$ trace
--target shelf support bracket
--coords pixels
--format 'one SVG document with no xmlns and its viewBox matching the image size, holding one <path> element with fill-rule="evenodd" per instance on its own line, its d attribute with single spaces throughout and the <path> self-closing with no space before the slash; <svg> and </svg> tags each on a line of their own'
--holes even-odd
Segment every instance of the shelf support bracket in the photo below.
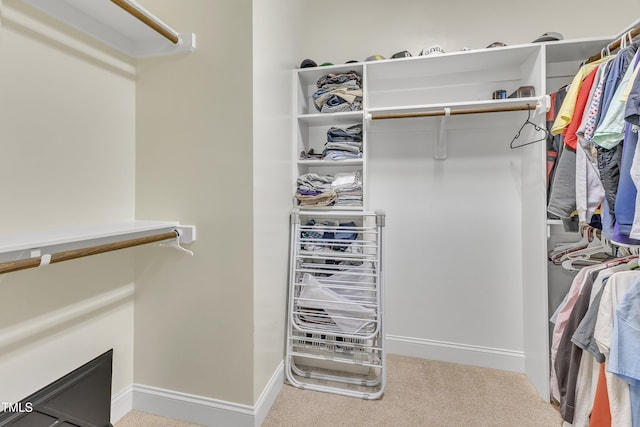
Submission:
<svg viewBox="0 0 640 427">
<path fill-rule="evenodd" d="M 447 107 L 444 110 L 444 114 L 441 118 L 439 124 L 438 135 L 434 145 L 434 158 L 438 160 L 443 160 L 447 158 L 447 137 L 446 126 L 448 117 L 451 115 L 451 109 Z"/>
</svg>

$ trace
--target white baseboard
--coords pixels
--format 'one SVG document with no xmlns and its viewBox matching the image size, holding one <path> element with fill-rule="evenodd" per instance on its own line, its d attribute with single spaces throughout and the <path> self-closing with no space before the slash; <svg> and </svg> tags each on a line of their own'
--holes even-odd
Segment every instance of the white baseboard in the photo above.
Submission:
<svg viewBox="0 0 640 427">
<path fill-rule="evenodd" d="M 420 358 L 450 362 L 518 372 L 524 372 L 524 352 L 463 344 L 392 335 L 386 335 L 386 352 L 388 353 Z"/>
<path fill-rule="evenodd" d="M 271 408 L 283 387 L 285 381 L 284 364 L 284 360 L 282 360 L 274 373 L 263 390 L 254 407 L 255 419 L 254 427 L 260 427 L 267 416 Z"/>
<path fill-rule="evenodd" d="M 240 404 L 137 384 L 132 385 L 112 399 L 112 424 L 116 422 L 131 410 L 135 410 L 207 426 L 250 427 L 258 427 L 262 424 L 279 393 L 284 383 L 284 363 L 281 362 L 263 391 L 254 406 Z M 130 403 L 129 408 L 126 403 Z"/>
<path fill-rule="evenodd" d="M 133 409 L 133 385 L 130 385 L 123 390 L 112 398 L 111 409 L 111 423 L 114 424 L 118 421 L 125 415 Z"/>
</svg>

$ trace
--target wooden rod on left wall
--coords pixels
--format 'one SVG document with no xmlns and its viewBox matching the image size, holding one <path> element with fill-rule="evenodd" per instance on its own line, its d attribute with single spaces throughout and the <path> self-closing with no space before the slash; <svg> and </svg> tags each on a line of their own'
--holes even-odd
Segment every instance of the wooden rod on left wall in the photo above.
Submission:
<svg viewBox="0 0 640 427">
<path fill-rule="evenodd" d="M 170 41 L 174 44 L 178 43 L 180 39 L 173 33 L 145 14 L 125 0 L 110 0 L 115 4 L 130 14 L 135 17 L 161 35 Z"/>
<path fill-rule="evenodd" d="M 176 238 L 178 234 L 177 230 L 160 234 L 137 238 L 116 242 L 60 252 L 51 254 L 50 264 L 103 253 L 161 241 Z M 0 274 L 12 272 L 37 267 L 41 265 L 41 256 L 25 259 L 0 263 Z"/>
</svg>

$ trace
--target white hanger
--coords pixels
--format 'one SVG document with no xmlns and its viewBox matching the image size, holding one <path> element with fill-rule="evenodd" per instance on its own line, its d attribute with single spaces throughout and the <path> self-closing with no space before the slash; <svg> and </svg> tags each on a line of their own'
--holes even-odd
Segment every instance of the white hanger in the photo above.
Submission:
<svg viewBox="0 0 640 427">
<path fill-rule="evenodd" d="M 603 261 L 596 259 L 591 259 L 593 255 L 606 254 L 611 250 L 611 245 L 603 238 L 597 236 L 596 229 L 584 224 L 581 227 L 582 238 L 578 242 L 558 244 L 549 254 L 549 258 L 555 265 L 561 265 L 565 268 L 571 270 L 575 270 L 578 265 L 584 266 L 585 264 L 598 263 Z"/>
<path fill-rule="evenodd" d="M 583 224 L 580 229 L 582 238 L 576 242 L 560 242 L 556 244 L 549 254 L 550 257 L 554 257 L 567 251 L 580 249 L 586 247 L 590 243 L 588 231 L 589 230 L 589 226 Z"/>
<path fill-rule="evenodd" d="M 605 242 L 605 241 L 596 236 L 596 233 L 592 233 L 592 239 L 586 247 L 575 251 L 569 252 L 562 257 L 565 259 L 569 259 L 574 260 L 579 259 L 583 260 L 588 259 L 595 254 L 602 253 L 609 250 L 610 248 Z"/>
<path fill-rule="evenodd" d="M 625 36 L 628 38 L 628 45 L 629 45 L 633 44 L 633 38 L 632 31 L 634 30 L 629 30 L 626 34 Z"/>
</svg>

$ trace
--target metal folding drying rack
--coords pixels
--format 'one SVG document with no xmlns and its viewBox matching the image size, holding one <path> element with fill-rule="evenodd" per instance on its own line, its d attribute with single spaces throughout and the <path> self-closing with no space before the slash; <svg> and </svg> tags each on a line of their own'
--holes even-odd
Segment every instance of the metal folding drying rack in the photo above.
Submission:
<svg viewBox="0 0 640 427">
<path fill-rule="evenodd" d="M 296 210 L 291 215 L 291 258 L 289 286 L 287 326 L 287 350 L 285 365 L 287 381 L 296 387 L 368 399 L 379 399 L 384 392 L 386 377 L 383 325 L 382 234 L 385 217 L 383 212 L 313 211 Z"/>
</svg>

